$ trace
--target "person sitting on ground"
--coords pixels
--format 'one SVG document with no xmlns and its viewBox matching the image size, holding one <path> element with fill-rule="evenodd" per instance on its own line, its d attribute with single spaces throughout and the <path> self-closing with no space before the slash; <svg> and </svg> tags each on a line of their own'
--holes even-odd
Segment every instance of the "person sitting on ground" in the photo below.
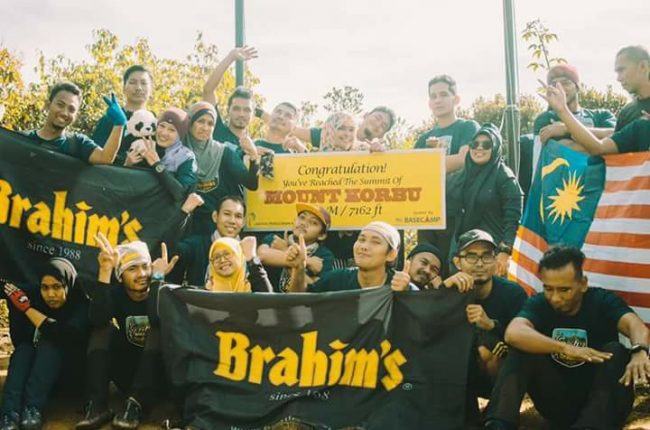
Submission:
<svg viewBox="0 0 650 430">
<path fill-rule="evenodd" d="M 145 163 L 154 169 L 162 184 L 169 192 L 175 201 L 180 201 L 192 192 L 197 182 L 197 165 L 194 153 L 182 143 L 186 136 L 189 125 L 189 118 L 186 112 L 178 108 L 173 107 L 160 114 L 156 129 L 156 141 L 144 137 L 144 152 L 139 152 L 132 147 L 129 151 L 124 165 L 130 166 Z"/>
<path fill-rule="evenodd" d="M 209 266 L 205 289 L 209 291 L 222 292 L 263 292 L 272 293 L 273 289 L 262 263 L 256 254 L 257 243 L 255 237 L 249 236 L 240 241 L 227 237 L 217 239 L 209 249 Z"/>
<path fill-rule="evenodd" d="M 601 138 L 595 135 L 575 118 L 567 105 L 566 93 L 560 84 L 555 86 L 546 86 L 546 95 L 541 95 L 558 115 L 566 126 L 575 141 L 585 149 L 589 155 L 604 155 L 609 154 L 646 151 L 650 150 L 650 116 L 646 113 L 644 117 L 633 121 L 609 137 Z"/>
<path fill-rule="evenodd" d="M 447 199 L 448 211 L 455 219 L 454 233 L 452 243 L 457 242 L 461 233 L 477 228 L 488 232 L 498 245 L 496 276 L 505 276 L 508 262 L 522 213 L 523 193 L 512 170 L 506 165 L 502 157 L 502 140 L 499 130 L 492 124 L 485 124 L 478 131 L 469 145 L 470 149 L 466 156 L 465 164 L 462 170 L 447 179 Z M 453 244 L 450 253 L 454 253 Z"/>
<path fill-rule="evenodd" d="M 211 234 L 213 230 L 213 225 L 211 217 L 218 201 L 223 197 L 229 195 L 237 195 L 243 197 L 243 189 L 256 190 L 258 186 L 259 155 L 251 140 L 243 137 L 240 141 L 240 148 L 249 156 L 249 167 L 246 166 L 232 145 L 221 143 L 212 139 L 212 133 L 217 115 L 214 108 L 211 104 L 202 101 L 194 104 L 189 110 L 190 122 L 190 128 L 186 138 L 187 145 L 195 154 L 198 167 L 198 179 L 197 192 L 206 203 L 195 212 L 189 234 Z"/>
<path fill-rule="evenodd" d="M 79 87 L 70 82 L 59 82 L 50 89 L 46 106 L 47 114 L 44 125 L 40 129 L 29 131 L 24 133 L 29 139 L 41 145 L 45 145 L 61 153 L 69 155 L 91 164 L 112 164 L 114 160 L 122 138 L 122 133 L 127 120 L 125 115 L 115 99 L 113 94 L 110 99 L 103 97 L 108 107 L 106 113 L 107 120 L 112 124 L 111 132 L 103 148 L 99 147 L 94 141 L 84 134 L 66 131 L 67 127 L 71 126 L 77 119 L 82 100 L 82 93 Z"/>
<path fill-rule="evenodd" d="M 84 418 L 75 426 L 79 430 L 98 429 L 112 420 L 113 429 L 137 429 L 145 411 L 150 408 L 156 395 L 164 392 L 164 369 L 162 361 L 159 327 L 150 324 L 149 316 L 153 304 L 147 299 L 152 296 L 177 261 L 177 256 L 168 261 L 166 244 L 161 245 L 161 257 L 152 262 L 146 242 L 136 241 L 113 247 L 102 233 L 98 233 L 95 239 L 100 249 L 98 260 L 99 266 L 97 283 L 89 286 L 87 293 L 90 298 L 89 315 L 93 329 L 88 349 L 87 386 L 89 399 L 86 405 Z M 123 411 L 115 416 L 108 406 L 109 383 L 111 379 L 121 391 L 128 395 Z M 113 271 L 118 284 L 111 283 Z"/>
<path fill-rule="evenodd" d="M 123 94 L 125 98 L 125 103 L 122 108 L 125 114 L 126 119 L 125 123 L 130 119 L 134 112 L 147 108 L 147 104 L 151 97 L 153 89 L 153 78 L 149 70 L 141 65 L 132 65 L 123 73 Z M 113 123 L 108 115 L 103 115 L 96 125 L 92 138 L 100 147 L 105 147 L 111 134 Z M 126 126 L 122 132 L 122 140 L 113 164 L 121 166 L 124 165 L 130 146 L 138 137 L 127 134 Z"/>
<path fill-rule="evenodd" d="M 286 292 L 290 281 L 291 265 L 287 260 L 289 248 L 294 244 L 298 243 L 298 237 L 302 235 L 306 244 L 306 275 L 307 283 L 311 284 L 331 270 L 334 258 L 332 252 L 322 244 L 325 239 L 331 226 L 331 218 L 327 210 L 319 206 L 307 204 L 296 204 L 296 210 L 297 214 L 291 234 L 285 231 L 284 239 L 275 234 L 270 234 L 265 237 L 257 251 L 263 264 L 268 270 L 271 282 L 279 292 Z"/>
<path fill-rule="evenodd" d="M 466 414 L 468 424 L 476 424 L 480 421 L 477 401 L 477 397 L 489 398 L 495 380 L 507 351 L 504 336 L 505 329 L 522 307 L 527 298 L 524 289 L 517 284 L 496 275 L 498 247 L 490 234 L 484 231 L 476 229 L 464 233 L 459 237 L 457 254 L 453 258 L 453 263 L 459 272 L 441 282 L 446 287 L 455 287 L 462 293 L 472 292 L 475 300 L 466 307 L 467 321 L 474 326 L 474 341 L 473 356 L 468 373 L 467 407 Z"/>
<path fill-rule="evenodd" d="M 57 382 L 62 382 L 62 387 L 71 390 L 82 388 L 83 370 L 85 359 L 85 347 L 89 331 L 88 303 L 76 282 L 77 272 L 71 262 L 63 258 L 56 257 L 49 260 L 41 272 L 40 287 L 27 286 L 22 289 L 8 283 L 3 287 L 9 302 L 9 330 L 14 350 L 11 356 L 3 389 L 0 422 L 1 430 L 40 429 L 43 422 L 42 413 Z"/>
<path fill-rule="evenodd" d="M 358 267 L 333 270 L 321 276 L 319 280 L 309 286 L 307 282 L 306 269 L 306 261 L 307 255 L 305 238 L 300 234 L 298 243 L 292 244 L 287 251 L 287 259 L 292 268 L 290 280 L 287 291 L 292 292 L 327 292 L 381 287 L 389 284 L 393 290 L 402 291 L 415 288 L 410 282 L 409 270 L 410 262 L 407 260 L 403 272 L 395 272 L 391 268 L 397 258 L 400 241 L 399 232 L 392 226 L 382 221 L 374 221 L 365 226 L 360 232 L 353 249 L 355 262 Z"/>
<path fill-rule="evenodd" d="M 410 263 L 410 267 L 409 274 L 411 278 L 411 282 L 420 290 L 431 289 L 435 289 L 439 288 L 442 281 L 440 274 L 443 260 L 441 251 L 433 245 L 426 243 L 419 243 L 408 254 L 407 259 Z"/>
<path fill-rule="evenodd" d="M 531 297 L 506 329 L 505 339 L 510 348 L 498 375 L 487 410 L 486 429 L 517 429 L 521 400 L 527 392 L 539 413 L 559 428 L 586 429 L 620 429 L 632 409 L 634 398 L 633 385 L 648 384 L 650 376 L 650 361 L 648 354 L 650 331 L 636 313 L 613 292 L 588 286 L 588 280 L 583 272 L 584 254 L 577 248 L 570 246 L 554 246 L 544 253 L 539 263 L 539 272 L 543 285 L 543 292 Z M 619 342 L 619 333 L 628 337 L 632 346 L 628 349 Z"/>
<path fill-rule="evenodd" d="M 168 277 L 170 281 L 179 284 L 197 286 L 205 285 L 209 263 L 209 251 L 212 244 L 218 239 L 226 237 L 238 240 L 245 223 L 246 208 L 243 199 L 238 196 L 224 196 L 217 204 L 212 214 L 212 219 L 216 227 L 212 234 L 196 234 L 184 237 L 180 240 L 166 240 L 170 245 L 170 252 L 180 258 Z"/>
</svg>

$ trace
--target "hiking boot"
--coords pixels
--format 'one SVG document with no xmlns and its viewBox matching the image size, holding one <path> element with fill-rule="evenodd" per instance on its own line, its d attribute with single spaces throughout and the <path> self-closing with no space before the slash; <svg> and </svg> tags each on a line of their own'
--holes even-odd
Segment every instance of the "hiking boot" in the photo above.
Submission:
<svg viewBox="0 0 650 430">
<path fill-rule="evenodd" d="M 94 401 L 89 401 L 84 408 L 84 418 L 76 424 L 75 429 L 80 430 L 97 430 L 106 424 L 110 422 L 114 415 L 112 411 L 105 407 L 101 408 L 92 402 Z"/>
<path fill-rule="evenodd" d="M 26 406 L 23 410 L 20 423 L 20 428 L 24 430 L 40 430 L 42 426 L 42 417 L 40 411 L 36 407 L 30 406 Z"/>
<path fill-rule="evenodd" d="M 140 423 L 142 412 L 142 408 L 138 401 L 132 397 L 129 397 L 126 402 L 125 409 L 123 413 L 115 416 L 112 422 L 112 426 L 114 429 L 133 430 L 137 429 Z"/>
<path fill-rule="evenodd" d="M 20 417 L 18 412 L 14 411 L 7 413 L 0 416 L 0 430 L 19 430 L 19 425 Z"/>
</svg>

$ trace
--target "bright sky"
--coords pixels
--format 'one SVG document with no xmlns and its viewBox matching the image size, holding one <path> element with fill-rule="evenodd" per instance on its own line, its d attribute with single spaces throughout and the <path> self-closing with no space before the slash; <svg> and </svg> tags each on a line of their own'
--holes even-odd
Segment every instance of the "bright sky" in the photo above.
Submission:
<svg viewBox="0 0 650 430">
<path fill-rule="evenodd" d="M 448 73 L 458 81 L 463 106 L 468 107 L 477 96 L 505 93 L 505 79 L 502 0 L 452 0 L 246 0 L 246 42 L 258 48 L 261 57 L 250 62 L 251 70 L 262 80 L 258 89 L 267 99 L 267 107 L 284 100 L 297 103 L 308 100 L 322 104 L 322 97 L 331 87 L 349 85 L 359 88 L 365 94 L 365 108 L 386 104 L 413 125 L 429 118 L 426 84 L 435 74 Z M 121 43 L 132 44 L 137 38 L 146 37 L 156 55 L 180 59 L 191 50 L 198 30 L 203 32 L 207 41 L 217 43 L 223 56 L 234 46 L 234 0 L 194 0 L 187 2 L 171 2 L 163 0 L 0 0 L 0 44 L 19 54 L 26 64 L 25 72 L 28 79 L 33 79 L 37 52 L 42 51 L 49 57 L 61 54 L 76 60 L 88 58 L 86 47 L 90 42 L 92 29 L 106 28 L 118 36 Z M 520 0 L 515 2 L 518 34 L 528 21 L 540 17 L 561 40 L 551 45 L 551 54 L 565 58 L 578 67 L 583 82 L 602 90 L 611 83 L 616 91 L 623 92 L 613 73 L 614 55 L 620 47 L 631 44 L 648 44 L 649 4 L 647 0 L 542 0 Z M 541 74 L 525 69 L 531 57 L 520 39 L 518 49 L 520 92 L 532 93 Z"/>
</svg>

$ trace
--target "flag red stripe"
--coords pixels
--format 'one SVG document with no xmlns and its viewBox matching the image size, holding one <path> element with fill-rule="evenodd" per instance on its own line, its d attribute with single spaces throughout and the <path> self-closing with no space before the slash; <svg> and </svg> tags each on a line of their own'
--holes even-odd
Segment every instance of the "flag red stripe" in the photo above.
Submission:
<svg viewBox="0 0 650 430">
<path fill-rule="evenodd" d="M 650 246 L 650 234 L 639 234 L 617 233 L 589 232 L 584 242 L 587 244 L 603 246 L 622 246 L 629 248 L 648 249 Z"/>
<path fill-rule="evenodd" d="M 618 181 L 607 181 L 606 186 L 605 184 L 604 192 L 634 191 L 643 190 L 650 190 L 650 176 L 638 176 L 632 178 L 628 180 Z"/>
<path fill-rule="evenodd" d="M 650 264 L 627 263 L 623 262 L 615 262 L 603 260 L 585 259 L 584 268 L 585 271 L 623 277 L 644 278 L 650 278 Z"/>
<path fill-rule="evenodd" d="M 650 308 L 650 294 L 645 293 L 631 292 L 612 290 L 614 292 L 625 301 L 628 305 L 638 307 Z"/>
<path fill-rule="evenodd" d="M 639 166 L 650 160 L 650 152 L 633 152 L 624 154 L 611 155 L 603 157 L 605 159 L 607 167 L 624 167 Z"/>
<path fill-rule="evenodd" d="M 542 252 L 544 252 L 548 249 L 548 245 L 545 239 L 540 236 L 531 230 L 522 225 L 519 229 L 517 235 L 523 240 L 532 246 L 536 248 Z"/>
<path fill-rule="evenodd" d="M 650 219 L 650 205 L 629 205 L 627 206 L 598 206 L 594 218 L 627 218 Z"/>
</svg>

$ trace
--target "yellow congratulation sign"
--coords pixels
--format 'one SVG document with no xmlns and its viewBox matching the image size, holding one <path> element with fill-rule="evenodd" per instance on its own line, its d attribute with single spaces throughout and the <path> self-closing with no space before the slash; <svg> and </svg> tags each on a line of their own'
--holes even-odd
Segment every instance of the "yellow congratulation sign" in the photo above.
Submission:
<svg viewBox="0 0 650 430">
<path fill-rule="evenodd" d="M 332 219 L 332 230 L 359 229 L 372 221 L 384 221 L 398 228 L 421 229 L 445 229 L 445 180 L 444 151 L 437 149 L 393 151 L 381 153 L 355 152 L 337 152 L 291 155 L 276 154 L 274 158 L 274 179 L 260 177 L 259 190 L 247 192 L 247 230 L 269 231 L 286 229 L 292 225 L 296 216 L 296 203 L 318 204 L 328 210 Z"/>
</svg>

